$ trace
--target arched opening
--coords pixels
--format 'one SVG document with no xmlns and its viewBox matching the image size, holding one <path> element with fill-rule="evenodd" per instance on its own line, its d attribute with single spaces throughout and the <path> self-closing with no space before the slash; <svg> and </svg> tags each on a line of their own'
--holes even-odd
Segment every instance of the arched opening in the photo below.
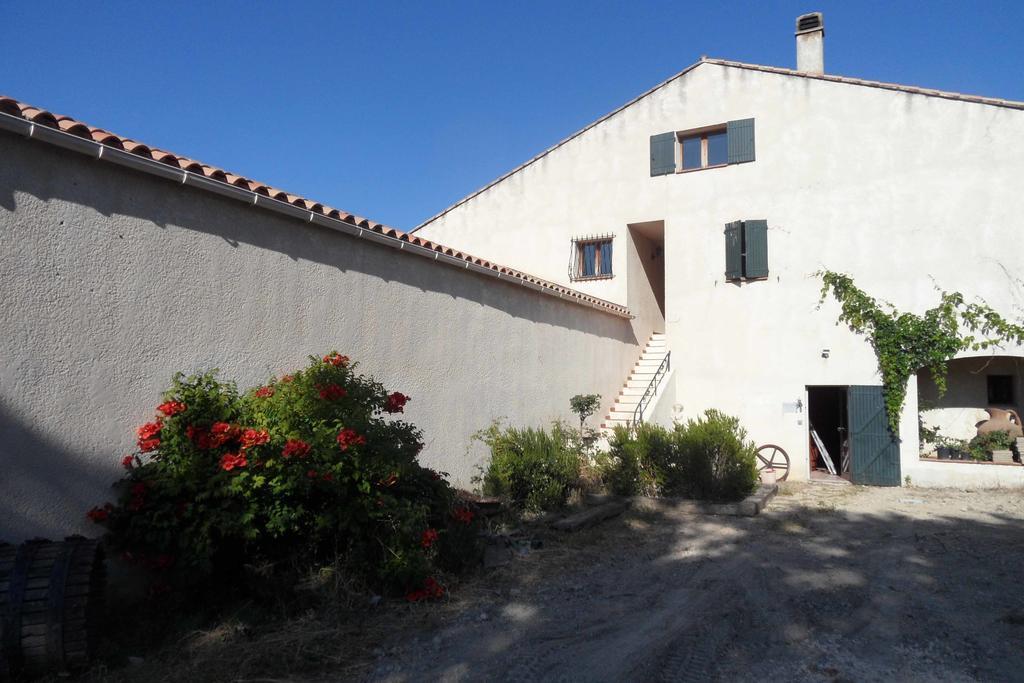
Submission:
<svg viewBox="0 0 1024 683">
<path fill-rule="evenodd" d="M 1010 451 L 1012 462 L 1020 463 L 1020 453 L 1017 438 L 1022 436 L 1021 407 L 1024 403 L 1024 356 L 986 356 L 953 359 L 947 363 L 947 391 L 941 396 L 929 371 L 918 372 L 919 415 L 922 456 L 946 460 L 992 461 L 1006 463 L 1006 451 Z M 1006 432 L 1008 436 L 985 437 L 994 432 Z"/>
</svg>

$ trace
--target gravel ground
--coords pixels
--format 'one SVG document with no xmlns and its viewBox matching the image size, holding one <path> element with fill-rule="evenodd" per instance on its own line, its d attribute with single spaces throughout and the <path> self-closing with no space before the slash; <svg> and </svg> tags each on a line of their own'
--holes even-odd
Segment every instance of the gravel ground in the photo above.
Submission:
<svg viewBox="0 0 1024 683">
<path fill-rule="evenodd" d="M 764 681 L 905 681 L 1024 680 L 1024 492 L 865 488 L 848 486 L 791 484 L 756 519 L 631 512 L 578 535 L 547 535 L 544 545 L 460 588 L 450 603 L 418 606 L 378 649 L 365 678 L 375 681 L 619 681 Z"/>
</svg>

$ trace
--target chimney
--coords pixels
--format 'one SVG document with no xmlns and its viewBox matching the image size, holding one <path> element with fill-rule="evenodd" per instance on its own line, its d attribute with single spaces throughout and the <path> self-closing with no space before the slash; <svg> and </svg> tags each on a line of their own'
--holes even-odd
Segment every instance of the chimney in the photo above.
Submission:
<svg viewBox="0 0 1024 683">
<path fill-rule="evenodd" d="M 822 13 L 815 12 L 799 16 L 796 21 L 796 33 L 797 71 L 818 74 L 824 74 L 824 26 Z"/>
</svg>

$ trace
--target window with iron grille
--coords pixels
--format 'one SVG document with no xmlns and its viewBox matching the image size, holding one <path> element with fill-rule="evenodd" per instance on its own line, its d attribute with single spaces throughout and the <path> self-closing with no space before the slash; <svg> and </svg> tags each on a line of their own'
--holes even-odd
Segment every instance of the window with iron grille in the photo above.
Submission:
<svg viewBox="0 0 1024 683">
<path fill-rule="evenodd" d="M 613 260 L 613 235 L 601 235 L 573 239 L 570 257 L 569 271 L 570 279 L 574 281 L 580 280 L 601 279 L 611 278 L 613 274 L 612 266 Z"/>
</svg>

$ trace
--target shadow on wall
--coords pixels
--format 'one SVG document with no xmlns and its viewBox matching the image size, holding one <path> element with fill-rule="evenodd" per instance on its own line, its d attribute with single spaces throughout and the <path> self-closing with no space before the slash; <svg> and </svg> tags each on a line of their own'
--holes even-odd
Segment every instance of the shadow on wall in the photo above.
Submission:
<svg viewBox="0 0 1024 683">
<path fill-rule="evenodd" d="M 96 528 L 84 517 L 87 511 L 104 500 L 95 500 L 96 492 L 108 490 L 113 481 L 110 469 L 99 467 L 84 454 L 69 451 L 12 416 L 6 406 L 0 404 L 0 443 L 6 455 L 1 476 L 8 480 L 17 482 L 17 488 L 5 487 L 8 492 L 15 491 L 12 495 L 0 496 L 0 526 L 10 537 L 5 540 L 30 538 L 37 535 L 59 540 L 72 533 L 96 535 Z M 69 526 L 68 519 L 78 520 L 77 526 Z"/>
<path fill-rule="evenodd" d="M 102 164 L 78 154 L 0 132 L 0 144 L 5 148 L 7 175 L 0 169 L 0 206 L 16 212 L 15 189 L 30 194 L 43 201 L 57 199 L 91 208 L 108 217 L 127 216 L 147 221 L 165 229 L 173 226 L 217 236 L 233 247 L 245 244 L 283 254 L 295 261 L 303 260 L 321 263 L 345 271 L 355 271 L 389 282 L 395 281 L 426 291 L 444 293 L 455 299 L 464 299 L 539 323 L 566 327 L 632 344 L 639 344 L 626 320 L 596 310 L 561 301 L 518 284 L 467 271 L 458 274 L 459 268 L 440 264 L 429 265 L 423 257 L 400 254 L 388 247 L 312 225 L 190 187 L 182 187 L 170 182 L 109 164 Z"/>
</svg>

